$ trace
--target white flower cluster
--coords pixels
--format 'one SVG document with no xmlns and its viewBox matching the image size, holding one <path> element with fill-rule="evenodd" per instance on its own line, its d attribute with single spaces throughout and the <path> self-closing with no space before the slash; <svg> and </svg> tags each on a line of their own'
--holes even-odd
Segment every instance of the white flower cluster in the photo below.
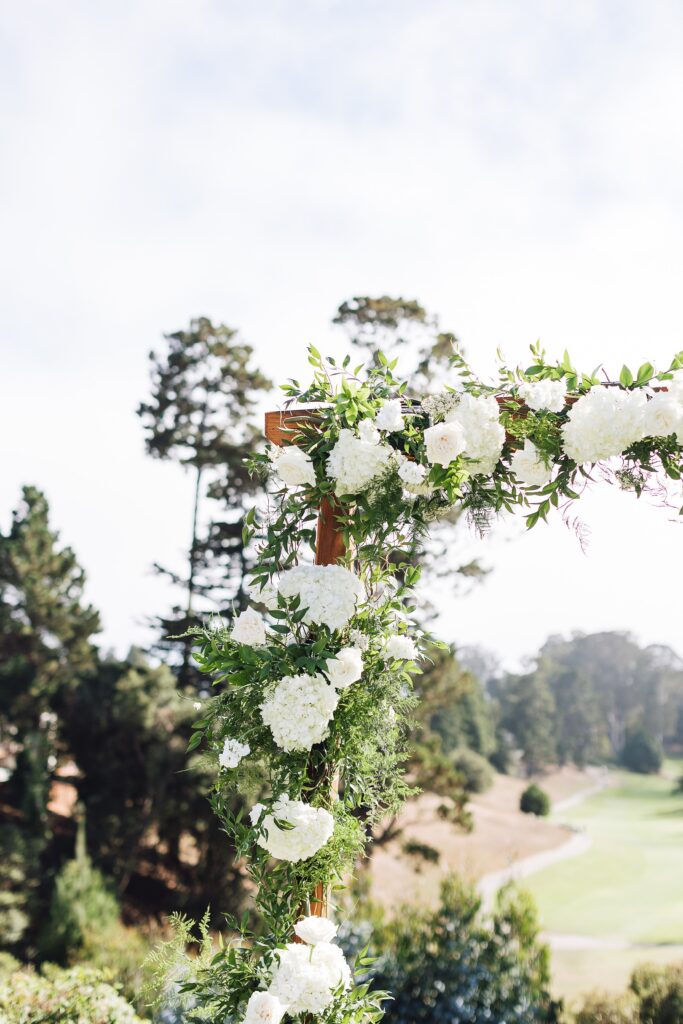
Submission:
<svg viewBox="0 0 683 1024">
<path fill-rule="evenodd" d="M 579 398 L 572 407 L 563 430 L 563 448 L 568 457 L 578 464 L 593 463 L 620 454 L 632 444 L 645 436 L 645 424 L 647 397 L 643 389 L 630 391 L 615 387 L 596 386 Z"/>
<path fill-rule="evenodd" d="M 524 485 L 538 487 L 543 486 L 550 481 L 552 474 L 552 468 L 549 468 L 540 456 L 538 450 L 530 440 L 526 438 L 524 448 L 515 452 L 510 461 L 510 467 L 519 482 Z"/>
<path fill-rule="evenodd" d="M 427 471 L 425 467 L 416 462 L 409 459 L 402 453 L 396 453 L 399 459 L 398 475 L 405 485 L 406 489 L 414 493 L 420 493 L 420 489 L 424 487 L 424 481 Z"/>
<path fill-rule="evenodd" d="M 279 1024 L 285 1012 L 285 1008 L 278 998 L 269 992 L 257 991 L 252 994 L 248 1002 L 245 1016 L 241 1024 Z"/>
<path fill-rule="evenodd" d="M 315 485 L 316 481 L 314 468 L 309 454 L 305 452 L 296 445 L 290 445 L 275 450 L 270 454 L 271 462 L 280 479 L 288 486 Z"/>
<path fill-rule="evenodd" d="M 563 410 L 565 403 L 565 396 L 566 388 L 563 380 L 542 379 L 536 381 L 522 383 L 518 389 L 518 394 L 529 408 L 536 411 L 546 410 L 558 413 Z"/>
<path fill-rule="evenodd" d="M 449 413 L 453 411 L 459 400 L 459 395 L 453 392 L 444 392 L 440 394 L 428 396 L 423 399 L 420 406 L 430 419 L 430 423 L 434 424 L 444 420 Z"/>
<path fill-rule="evenodd" d="M 328 662 L 326 671 L 332 685 L 337 690 L 344 689 L 360 679 L 363 671 L 363 651 L 358 647 L 348 647 L 341 649 L 335 657 Z"/>
<path fill-rule="evenodd" d="M 277 608 L 277 599 L 278 595 L 277 580 L 271 580 L 266 582 L 263 587 L 252 580 L 247 582 L 246 591 L 251 600 L 256 603 L 263 604 L 269 609 Z"/>
<path fill-rule="evenodd" d="M 395 634 L 389 638 L 385 647 L 385 651 L 388 658 L 395 660 L 415 660 L 418 656 L 419 652 L 415 643 L 411 638 L 403 634 Z"/>
<path fill-rule="evenodd" d="M 315 945 L 322 942 L 330 943 L 336 935 L 337 931 L 337 926 L 327 918 L 319 916 L 309 916 L 299 920 L 294 926 L 294 930 L 297 936 L 304 942 L 310 945 Z"/>
<path fill-rule="evenodd" d="M 326 469 L 327 475 L 335 481 L 335 493 L 339 496 L 359 493 L 367 489 L 377 477 L 385 471 L 392 457 L 393 450 L 387 445 L 380 442 L 380 435 L 370 420 L 361 421 L 362 436 L 358 437 L 352 430 L 346 429 L 341 430 L 337 441 L 329 454 Z"/>
<path fill-rule="evenodd" d="M 249 744 L 244 744 L 237 740 L 232 738 L 225 739 L 223 750 L 220 752 L 218 760 L 221 768 L 228 769 L 236 768 L 239 764 L 251 751 Z"/>
<path fill-rule="evenodd" d="M 261 706 L 262 720 L 270 729 L 276 743 L 283 751 L 310 750 L 314 744 L 321 742 L 328 734 L 328 727 L 338 703 L 338 693 L 321 674 L 310 675 L 303 673 L 296 676 L 285 676 L 277 684 L 274 690 Z"/>
<path fill-rule="evenodd" d="M 349 638 L 353 646 L 357 648 L 362 652 L 366 652 L 369 648 L 370 644 L 370 640 L 368 636 L 357 629 L 353 629 L 349 631 Z"/>
<path fill-rule="evenodd" d="M 301 607 L 308 609 L 304 618 L 305 623 L 326 624 L 331 630 L 342 629 L 355 613 L 356 603 L 363 593 L 362 585 L 358 577 L 342 566 L 299 565 L 287 570 L 281 575 L 278 585 L 279 593 L 288 598 L 299 596 L 301 600 Z"/>
<path fill-rule="evenodd" d="M 374 424 L 376 429 L 391 432 L 403 430 L 405 425 L 405 421 L 401 411 L 401 399 L 396 399 L 385 402 L 376 414 Z"/>
<path fill-rule="evenodd" d="M 259 646 L 265 644 L 266 640 L 265 624 L 261 615 L 254 608 L 249 608 L 236 617 L 231 633 L 231 637 L 235 642 L 251 646 Z"/>
<path fill-rule="evenodd" d="M 464 393 L 453 411 L 448 414 L 447 422 L 459 424 L 463 431 L 465 440 L 464 454 L 474 462 L 468 467 L 471 474 L 491 475 L 499 459 L 505 439 L 505 432 L 499 418 L 499 404 L 493 396 L 474 396 Z"/>
<path fill-rule="evenodd" d="M 333 1001 L 335 991 L 340 985 L 347 989 L 351 979 L 350 969 L 339 946 L 330 942 L 318 942 L 311 946 L 298 943 L 290 943 L 284 948 L 276 952 L 268 992 L 280 1001 L 290 1015 L 295 1016 L 306 1013 L 319 1014 Z"/>
<path fill-rule="evenodd" d="M 274 802 L 270 812 L 264 814 L 265 807 L 261 804 L 256 804 L 249 813 L 252 825 L 260 825 L 261 830 L 257 841 L 259 845 L 275 858 L 291 862 L 296 862 L 310 858 L 322 848 L 331 838 L 334 828 L 334 817 L 324 808 L 316 808 L 297 800 L 292 800 L 284 794 Z M 276 824 L 276 820 L 282 821 L 293 827 L 282 829 Z"/>
<path fill-rule="evenodd" d="M 495 397 L 475 396 L 466 393 L 461 395 L 455 406 L 447 413 L 444 421 L 426 429 L 424 433 L 427 461 L 431 464 L 447 466 L 459 456 L 464 454 L 470 460 L 469 471 L 473 474 L 491 474 L 500 457 L 505 437 L 505 432 L 499 420 L 499 408 Z"/>
</svg>

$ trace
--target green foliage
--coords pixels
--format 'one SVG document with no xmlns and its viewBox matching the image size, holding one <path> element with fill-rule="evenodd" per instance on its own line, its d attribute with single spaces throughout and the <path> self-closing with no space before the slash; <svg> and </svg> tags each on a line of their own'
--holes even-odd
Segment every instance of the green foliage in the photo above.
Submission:
<svg viewBox="0 0 683 1024">
<path fill-rule="evenodd" d="M 2 867 L 0 874 L 0 946 L 7 949 L 14 949 L 19 947 L 29 928 L 35 908 L 38 880 L 40 843 L 15 824 L 3 823 L 0 829 L 0 863 Z"/>
<path fill-rule="evenodd" d="M 496 684 L 494 691 L 501 708 L 500 726 L 512 734 L 521 751 L 524 765 L 528 774 L 539 773 L 557 761 L 557 751 L 553 725 L 555 706 L 553 695 L 543 677 L 536 672 L 521 676 L 508 676 Z"/>
<path fill-rule="evenodd" d="M 380 923 L 372 942 L 381 956 L 373 972 L 375 982 L 392 992 L 392 1000 L 386 1007 L 386 1024 L 446 1024 L 453 1021 L 466 1021 L 471 1024 L 531 1024 L 556 1020 L 557 1007 L 549 996 L 548 950 L 538 941 L 538 925 L 533 905 L 525 895 L 508 890 L 501 893 L 491 921 L 482 916 L 480 901 L 475 892 L 455 879 L 445 882 L 439 909 L 427 912 L 404 908 L 388 922 Z"/>
<path fill-rule="evenodd" d="M 650 734 L 641 725 L 628 731 L 621 754 L 621 763 L 629 770 L 643 774 L 657 774 L 661 769 L 663 758 L 661 748 Z"/>
<path fill-rule="evenodd" d="M 84 823 L 81 819 L 79 824 L 75 859 L 66 862 L 55 879 L 47 921 L 39 939 L 39 949 L 43 959 L 63 962 L 81 952 L 89 936 L 106 932 L 118 922 L 119 908 L 116 898 L 101 873 L 94 868 L 86 852 Z"/>
<path fill-rule="evenodd" d="M 545 816 L 549 815 L 551 808 L 551 802 L 547 793 L 539 786 L 535 783 L 531 783 L 522 793 L 520 799 L 520 810 L 524 813 L 532 814 L 538 816 Z"/>
<path fill-rule="evenodd" d="M 639 1006 L 639 1024 L 679 1024 L 683 1019 L 683 964 L 661 967 L 650 965 L 643 965 L 635 970 L 631 978 L 630 987 L 638 1000 Z"/>
<path fill-rule="evenodd" d="M 627 997 L 614 997 L 600 993 L 593 993 L 586 997 L 581 1008 L 575 1016 L 575 1024 L 637 1024 L 636 1009 L 632 1000 Z"/>
<path fill-rule="evenodd" d="M 59 546 L 59 535 L 50 528 L 48 503 L 44 495 L 35 487 L 24 487 L 21 505 L 13 514 L 9 533 L 0 538 L 0 741 L 9 739 L 16 752 L 16 764 L 8 785 L 10 803 L 21 813 L 25 829 L 45 844 L 49 835 L 47 817 L 48 755 L 58 739 L 54 710 L 66 692 L 76 684 L 80 674 L 94 665 L 95 655 L 90 638 L 100 629 L 97 612 L 84 602 L 84 575 L 71 548 Z"/>
<path fill-rule="evenodd" d="M 87 1024 L 144 1024 L 133 1009 L 110 983 L 106 975 L 90 967 L 75 967 L 64 970 L 47 964 L 40 974 L 29 968 L 16 971 L 0 983 L 0 1019 L 6 1024 Z"/>
<path fill-rule="evenodd" d="M 493 770 L 489 761 L 474 751 L 466 748 L 462 748 L 454 750 L 450 756 L 454 768 L 463 776 L 466 792 L 473 794 L 480 794 L 485 792 L 492 786 L 494 775 Z"/>
</svg>

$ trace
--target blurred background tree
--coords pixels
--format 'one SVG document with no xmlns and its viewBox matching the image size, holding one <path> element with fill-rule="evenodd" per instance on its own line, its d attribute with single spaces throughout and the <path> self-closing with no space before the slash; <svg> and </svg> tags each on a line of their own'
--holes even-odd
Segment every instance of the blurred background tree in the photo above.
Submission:
<svg viewBox="0 0 683 1024">
<path fill-rule="evenodd" d="M 179 649 L 178 679 L 182 686 L 191 682 L 201 688 L 201 678 L 191 667 L 191 639 L 173 639 L 199 623 L 211 612 L 231 618 L 232 608 L 240 609 L 244 602 L 243 583 L 249 560 L 242 538 L 242 520 L 246 504 L 254 499 L 261 484 L 248 473 L 244 461 L 263 435 L 253 418 L 259 397 L 273 386 L 260 370 L 252 366 L 253 348 L 241 340 L 237 331 L 223 324 L 215 325 L 205 316 L 191 321 L 189 328 L 165 336 L 166 348 L 160 353 L 150 352 L 151 396 L 137 408 L 144 426 L 146 451 L 154 458 L 174 461 L 193 473 L 194 483 L 190 538 L 184 574 L 155 564 L 156 571 L 169 579 L 181 596 L 168 615 L 157 620 L 160 637 L 155 648 L 172 659 Z"/>
</svg>

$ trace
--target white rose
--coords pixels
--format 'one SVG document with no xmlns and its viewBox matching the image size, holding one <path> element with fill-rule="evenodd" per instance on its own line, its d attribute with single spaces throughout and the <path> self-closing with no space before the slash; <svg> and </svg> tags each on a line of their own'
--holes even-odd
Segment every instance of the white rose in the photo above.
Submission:
<svg viewBox="0 0 683 1024">
<path fill-rule="evenodd" d="M 225 740 L 223 749 L 218 758 L 220 766 L 225 769 L 232 769 L 238 766 L 242 759 L 248 755 L 251 751 L 249 744 L 243 744 L 239 741 L 233 738 L 229 738 Z"/>
<path fill-rule="evenodd" d="M 436 464 L 446 467 L 450 465 L 458 456 L 464 452 L 466 444 L 465 433 L 460 423 L 456 422 L 440 423 L 425 430 L 424 435 L 427 461 L 431 464 Z"/>
<path fill-rule="evenodd" d="M 515 452 L 510 461 L 510 467 L 519 482 L 527 486 L 542 487 L 550 481 L 552 474 L 552 468 L 548 468 L 545 463 L 539 456 L 539 452 L 533 443 L 528 438 L 524 443 L 524 448 Z"/>
<path fill-rule="evenodd" d="M 315 485 L 316 481 L 314 468 L 309 454 L 297 446 L 291 445 L 281 449 L 274 458 L 273 462 L 275 470 L 284 483 L 289 486 Z"/>
<path fill-rule="evenodd" d="M 556 381 L 548 379 L 522 383 L 518 389 L 519 395 L 531 410 L 546 410 L 554 412 L 561 412 L 565 404 L 565 384 L 563 380 Z"/>
<path fill-rule="evenodd" d="M 332 684 L 335 689 L 344 689 L 361 678 L 363 667 L 363 660 L 362 651 L 357 647 L 348 647 L 340 650 L 334 659 L 328 660 L 327 674 Z"/>
<path fill-rule="evenodd" d="M 337 927 L 327 918 L 316 916 L 308 916 L 300 920 L 295 924 L 294 929 L 296 935 L 306 943 L 310 945 L 315 945 L 321 942 L 330 943 L 336 935 L 337 931 Z"/>
<path fill-rule="evenodd" d="M 397 660 L 415 660 L 418 656 L 418 650 L 413 640 L 408 636 L 401 634 L 396 634 L 389 639 L 385 649 L 388 657 Z"/>
<path fill-rule="evenodd" d="M 244 644 L 253 647 L 265 644 L 266 640 L 266 635 L 264 621 L 261 615 L 252 608 L 249 608 L 236 618 L 231 633 L 231 637 L 235 642 Z"/>
<path fill-rule="evenodd" d="M 386 402 L 379 410 L 375 417 L 375 427 L 379 430 L 383 430 L 389 432 L 394 432 L 402 430 L 405 426 L 405 422 L 401 410 L 401 399 L 395 399 Z"/>
<path fill-rule="evenodd" d="M 679 443 L 683 443 L 683 392 L 679 400 L 675 392 L 658 392 L 648 403 L 645 410 L 645 430 L 646 436 L 657 437 L 667 437 L 674 433 Z"/>
<path fill-rule="evenodd" d="M 248 1002 L 244 1019 L 242 1024 L 279 1024 L 285 1012 L 285 1008 L 279 999 L 268 992 L 259 991 L 253 993 Z"/>
</svg>

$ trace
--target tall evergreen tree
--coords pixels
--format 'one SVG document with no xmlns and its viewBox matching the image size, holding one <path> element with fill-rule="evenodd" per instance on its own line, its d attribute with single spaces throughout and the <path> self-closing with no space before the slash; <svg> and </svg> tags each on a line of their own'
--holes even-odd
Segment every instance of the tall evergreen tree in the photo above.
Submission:
<svg viewBox="0 0 683 1024">
<path fill-rule="evenodd" d="M 50 528 L 48 503 L 43 493 L 35 487 L 24 487 L 22 503 L 14 513 L 8 534 L 0 538 L 0 727 L 16 752 L 16 767 L 10 779 L 11 798 L 23 815 L 25 825 L 34 833 L 45 833 L 47 826 L 47 806 L 49 783 L 48 756 L 59 740 L 59 726 L 55 711 L 64 691 L 75 686 L 80 675 L 94 666 L 96 655 L 91 640 L 100 627 L 98 612 L 84 600 L 85 576 L 71 548 L 59 546 L 59 534 Z"/>
<path fill-rule="evenodd" d="M 162 353 L 150 352 L 152 396 L 137 409 L 144 423 L 146 451 L 153 457 L 177 462 L 194 474 L 194 494 L 186 570 L 179 574 L 156 564 L 155 569 L 172 580 L 182 595 L 170 614 L 158 622 L 163 638 L 184 632 L 211 611 L 229 616 L 232 603 L 239 607 L 244 600 L 243 579 L 248 562 L 242 538 L 244 504 L 258 486 L 245 469 L 244 460 L 262 433 L 251 420 L 260 393 L 272 387 L 268 380 L 252 363 L 253 350 L 233 329 L 203 317 L 191 321 L 189 328 L 165 336 L 166 347 Z M 181 640 L 179 679 L 184 684 L 192 679 L 190 640 Z M 178 642 L 161 639 L 159 647 L 178 651 Z"/>
</svg>

